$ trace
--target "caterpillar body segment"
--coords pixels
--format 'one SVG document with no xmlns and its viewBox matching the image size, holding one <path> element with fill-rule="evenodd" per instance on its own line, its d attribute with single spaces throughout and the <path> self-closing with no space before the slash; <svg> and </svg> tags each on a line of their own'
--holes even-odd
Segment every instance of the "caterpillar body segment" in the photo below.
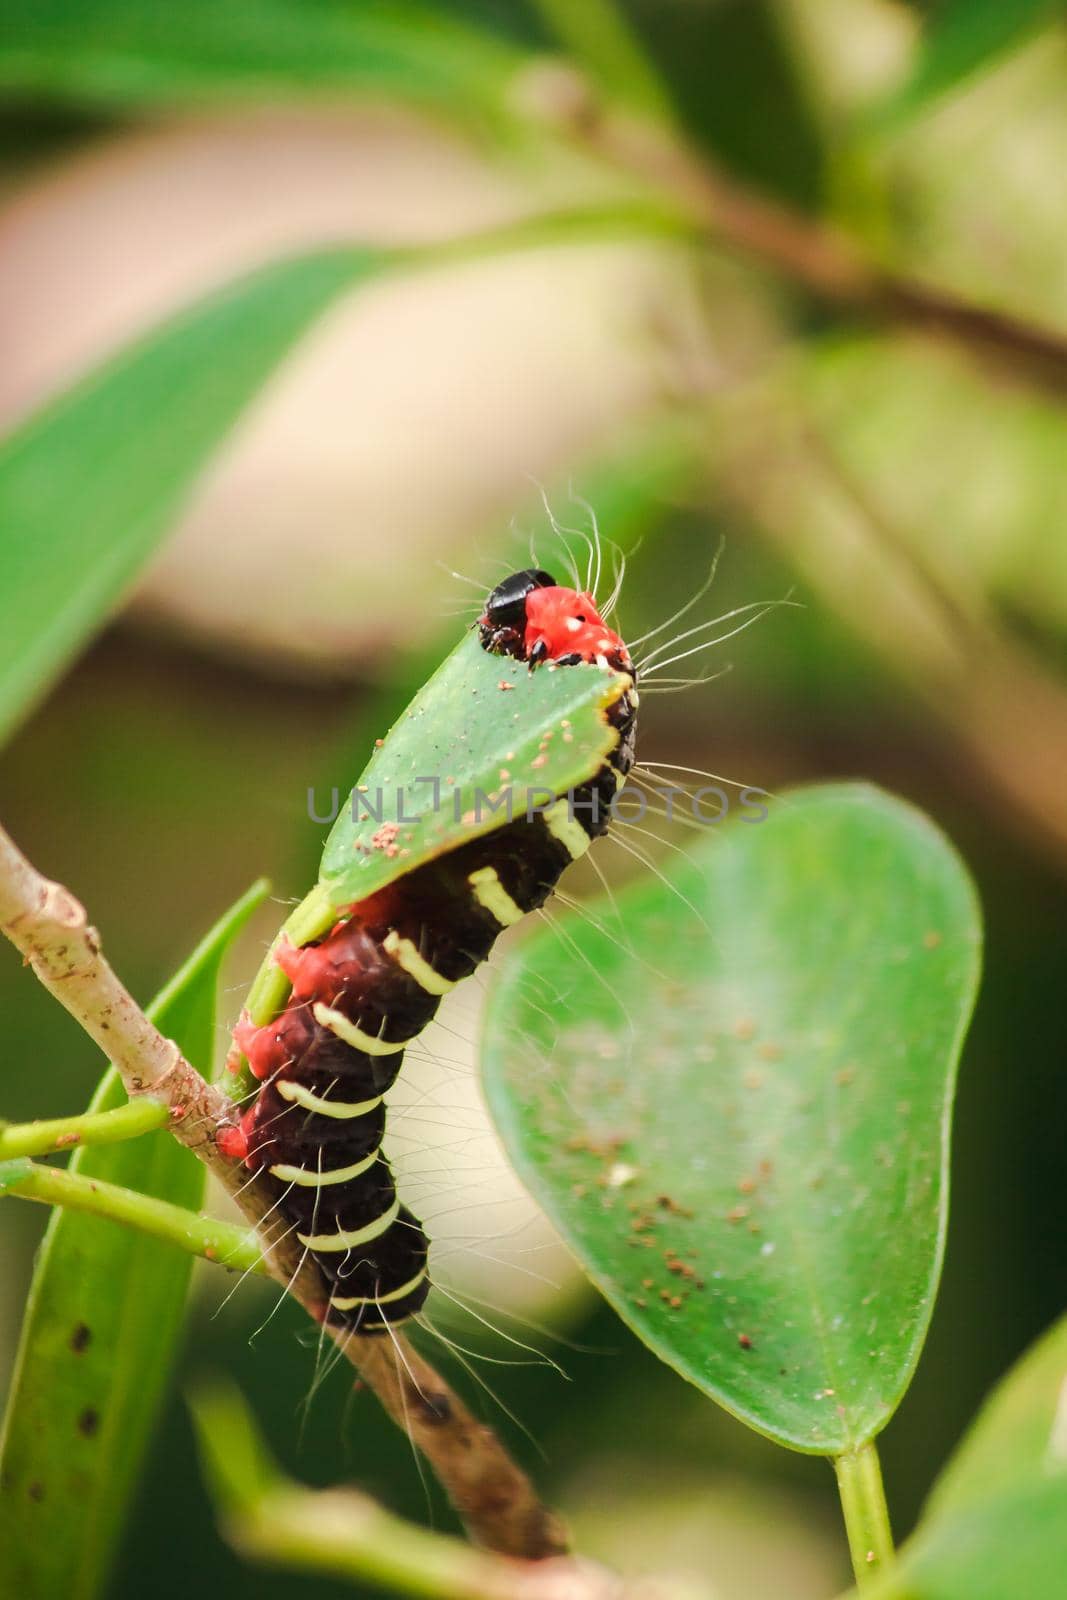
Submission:
<svg viewBox="0 0 1067 1600">
<path fill-rule="evenodd" d="M 401 1070 L 405 1047 L 429 1024 L 445 994 L 486 959 L 499 933 L 546 902 L 564 869 L 608 826 L 610 800 L 632 762 L 637 699 L 630 657 L 621 639 L 604 624 L 590 595 L 557 586 L 544 571 L 518 572 L 490 594 L 478 626 L 479 647 L 489 655 L 515 658 L 535 674 L 593 662 L 615 681 L 599 702 L 606 731 L 582 783 L 519 817 L 500 816 L 495 825 L 393 873 L 373 891 L 338 908 L 332 925 L 320 936 L 298 946 L 283 936 L 274 947 L 272 962 L 292 988 L 277 1015 L 265 1022 L 243 1013 L 233 1037 L 261 1088 L 238 1125 L 220 1134 L 220 1149 L 268 1176 L 277 1189 L 279 1211 L 314 1258 L 328 1286 L 327 1321 L 369 1335 L 416 1313 L 429 1293 L 428 1241 L 420 1223 L 398 1199 L 391 1167 L 380 1151 L 385 1125 L 384 1096 Z"/>
</svg>

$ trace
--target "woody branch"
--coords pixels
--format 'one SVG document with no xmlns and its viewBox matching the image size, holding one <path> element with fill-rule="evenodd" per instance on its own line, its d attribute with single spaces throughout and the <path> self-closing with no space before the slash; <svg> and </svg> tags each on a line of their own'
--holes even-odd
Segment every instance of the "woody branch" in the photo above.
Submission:
<svg viewBox="0 0 1067 1600">
<path fill-rule="evenodd" d="M 594 84 L 572 65 L 556 62 L 527 70 L 516 94 L 525 111 L 596 158 L 635 179 L 663 200 L 672 200 L 697 231 L 773 271 L 822 302 L 872 322 L 941 337 L 1008 374 L 1060 398 L 1067 392 L 1067 337 L 1061 328 L 1045 326 L 997 307 L 978 303 L 871 259 L 859 244 L 834 228 L 736 180 L 691 146 L 669 117 L 643 118 L 600 99 Z"/>
<path fill-rule="evenodd" d="M 131 1101 L 146 1096 L 168 1107 L 171 1132 L 209 1168 L 259 1232 L 269 1273 L 320 1323 L 327 1295 L 317 1268 L 277 1216 L 270 1187 L 218 1152 L 216 1139 L 220 1127 L 233 1124 L 234 1102 L 204 1079 L 173 1042 L 158 1032 L 111 968 L 82 906 L 65 887 L 40 875 L 0 827 L 0 929 L 22 953 L 40 981 L 85 1030 L 119 1071 Z M 399 1427 L 406 1428 L 435 1471 L 475 1543 L 502 1554 L 536 1560 L 565 1552 L 566 1542 L 558 1520 L 540 1502 L 527 1476 L 513 1463 L 490 1428 L 473 1417 L 456 1393 L 398 1333 L 396 1349 L 389 1340 L 326 1329 Z"/>
</svg>

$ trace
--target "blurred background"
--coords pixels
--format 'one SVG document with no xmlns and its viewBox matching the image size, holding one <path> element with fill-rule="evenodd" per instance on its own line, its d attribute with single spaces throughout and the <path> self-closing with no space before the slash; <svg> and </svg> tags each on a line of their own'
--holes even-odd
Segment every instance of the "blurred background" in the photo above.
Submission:
<svg viewBox="0 0 1067 1600">
<path fill-rule="evenodd" d="M 272 929 L 312 880 L 324 830 L 307 818 L 307 790 L 351 785 L 372 742 L 475 613 L 477 589 L 527 561 L 527 539 L 545 531 L 541 489 L 560 521 L 588 527 L 587 501 L 629 560 L 619 615 L 631 637 L 657 624 L 693 594 L 725 540 L 715 584 L 694 620 L 790 593 L 795 601 L 696 664 L 721 677 L 646 704 L 641 752 L 764 787 L 864 775 L 916 800 L 950 832 L 977 878 L 988 921 L 987 973 L 961 1076 L 946 1275 L 920 1372 L 882 1444 L 888 1494 L 900 1536 L 988 1385 L 1064 1306 L 1063 992 L 1067 939 L 1067 45 L 1058 6 L 1012 0 L 632 0 L 616 12 L 599 0 L 459 0 L 420 7 L 240 0 L 226 6 L 8 1 L 0 28 L 0 427 L 9 431 L 137 336 L 256 266 L 329 244 L 429 245 L 541 217 L 616 216 L 614 225 L 383 276 L 337 301 L 293 349 L 223 440 L 112 622 L 21 726 L 0 763 L 0 816 L 33 861 L 84 898 L 120 974 L 147 1000 L 223 908 L 264 871 L 276 895 L 230 962 L 219 1048 Z M 405 1087 L 411 1112 L 394 1147 L 458 1290 L 493 1302 L 492 1321 L 529 1317 L 567 1342 L 537 1339 L 562 1364 L 478 1365 L 457 1377 L 572 1521 L 581 1550 L 631 1571 L 674 1563 L 710 1577 L 725 1600 L 828 1595 L 848 1579 L 831 1471 L 763 1442 L 664 1369 L 601 1305 L 510 1178 L 482 1114 L 474 1072 L 478 993 L 445 1016 L 447 1067 Z M 156 1594 L 329 1595 L 330 1584 L 244 1570 L 214 1534 L 180 1391 L 192 1373 L 223 1369 L 237 1377 L 290 1471 L 316 1484 L 348 1477 L 413 1517 L 453 1525 L 393 1428 L 336 1373 L 308 1405 L 316 1354 L 303 1318 L 261 1285 L 233 1285 L 199 1273 L 183 1359 L 112 1592 Z M 78 1031 L 9 955 L 0 959 L 3 1116 L 58 1116 L 87 1100 L 101 1068 Z M 6 1381 L 43 1212 L 11 1203 L 0 1216 L 0 1376 Z M 436 1319 L 464 1345 L 526 1360 L 447 1302 Z M 634 865 L 605 845 L 601 862 L 614 881 Z"/>
</svg>

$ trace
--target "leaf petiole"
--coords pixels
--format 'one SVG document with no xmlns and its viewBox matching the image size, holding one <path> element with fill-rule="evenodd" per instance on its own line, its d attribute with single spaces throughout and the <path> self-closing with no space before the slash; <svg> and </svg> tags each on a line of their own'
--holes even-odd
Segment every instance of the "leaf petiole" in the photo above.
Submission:
<svg viewBox="0 0 1067 1600">
<path fill-rule="evenodd" d="M 834 1458 L 834 1466 L 855 1576 L 859 1586 L 863 1586 L 893 1561 L 894 1549 L 877 1450 L 872 1439 Z"/>
<path fill-rule="evenodd" d="M 87 1212 L 133 1227 L 189 1253 L 239 1271 L 270 1272 L 256 1235 L 250 1229 L 200 1215 L 181 1206 L 109 1182 L 43 1164 L 21 1161 L 9 1163 L 7 1174 L 0 1165 L 0 1190 L 10 1195 Z"/>
<path fill-rule="evenodd" d="M 23 1124 L 0 1124 L 0 1162 L 22 1157 L 45 1155 L 84 1145 L 110 1144 L 133 1138 L 166 1126 L 169 1121 L 168 1105 L 146 1096 L 106 1111 L 81 1113 L 62 1118 L 35 1121 Z"/>
</svg>

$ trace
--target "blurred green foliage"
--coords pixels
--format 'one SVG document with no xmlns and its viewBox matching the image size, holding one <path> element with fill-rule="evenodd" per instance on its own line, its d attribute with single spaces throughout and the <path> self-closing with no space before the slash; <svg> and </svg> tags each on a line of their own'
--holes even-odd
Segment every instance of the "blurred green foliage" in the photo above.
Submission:
<svg viewBox="0 0 1067 1600">
<path fill-rule="evenodd" d="M 0 492 L 6 535 L 5 602 L 7 617 L 0 660 L 0 736 L 5 735 L 97 628 L 156 545 L 208 457 L 296 337 L 346 287 L 381 268 L 380 255 L 355 251 L 334 253 L 272 268 L 168 327 L 12 436 L 0 457 Z"/>
</svg>

